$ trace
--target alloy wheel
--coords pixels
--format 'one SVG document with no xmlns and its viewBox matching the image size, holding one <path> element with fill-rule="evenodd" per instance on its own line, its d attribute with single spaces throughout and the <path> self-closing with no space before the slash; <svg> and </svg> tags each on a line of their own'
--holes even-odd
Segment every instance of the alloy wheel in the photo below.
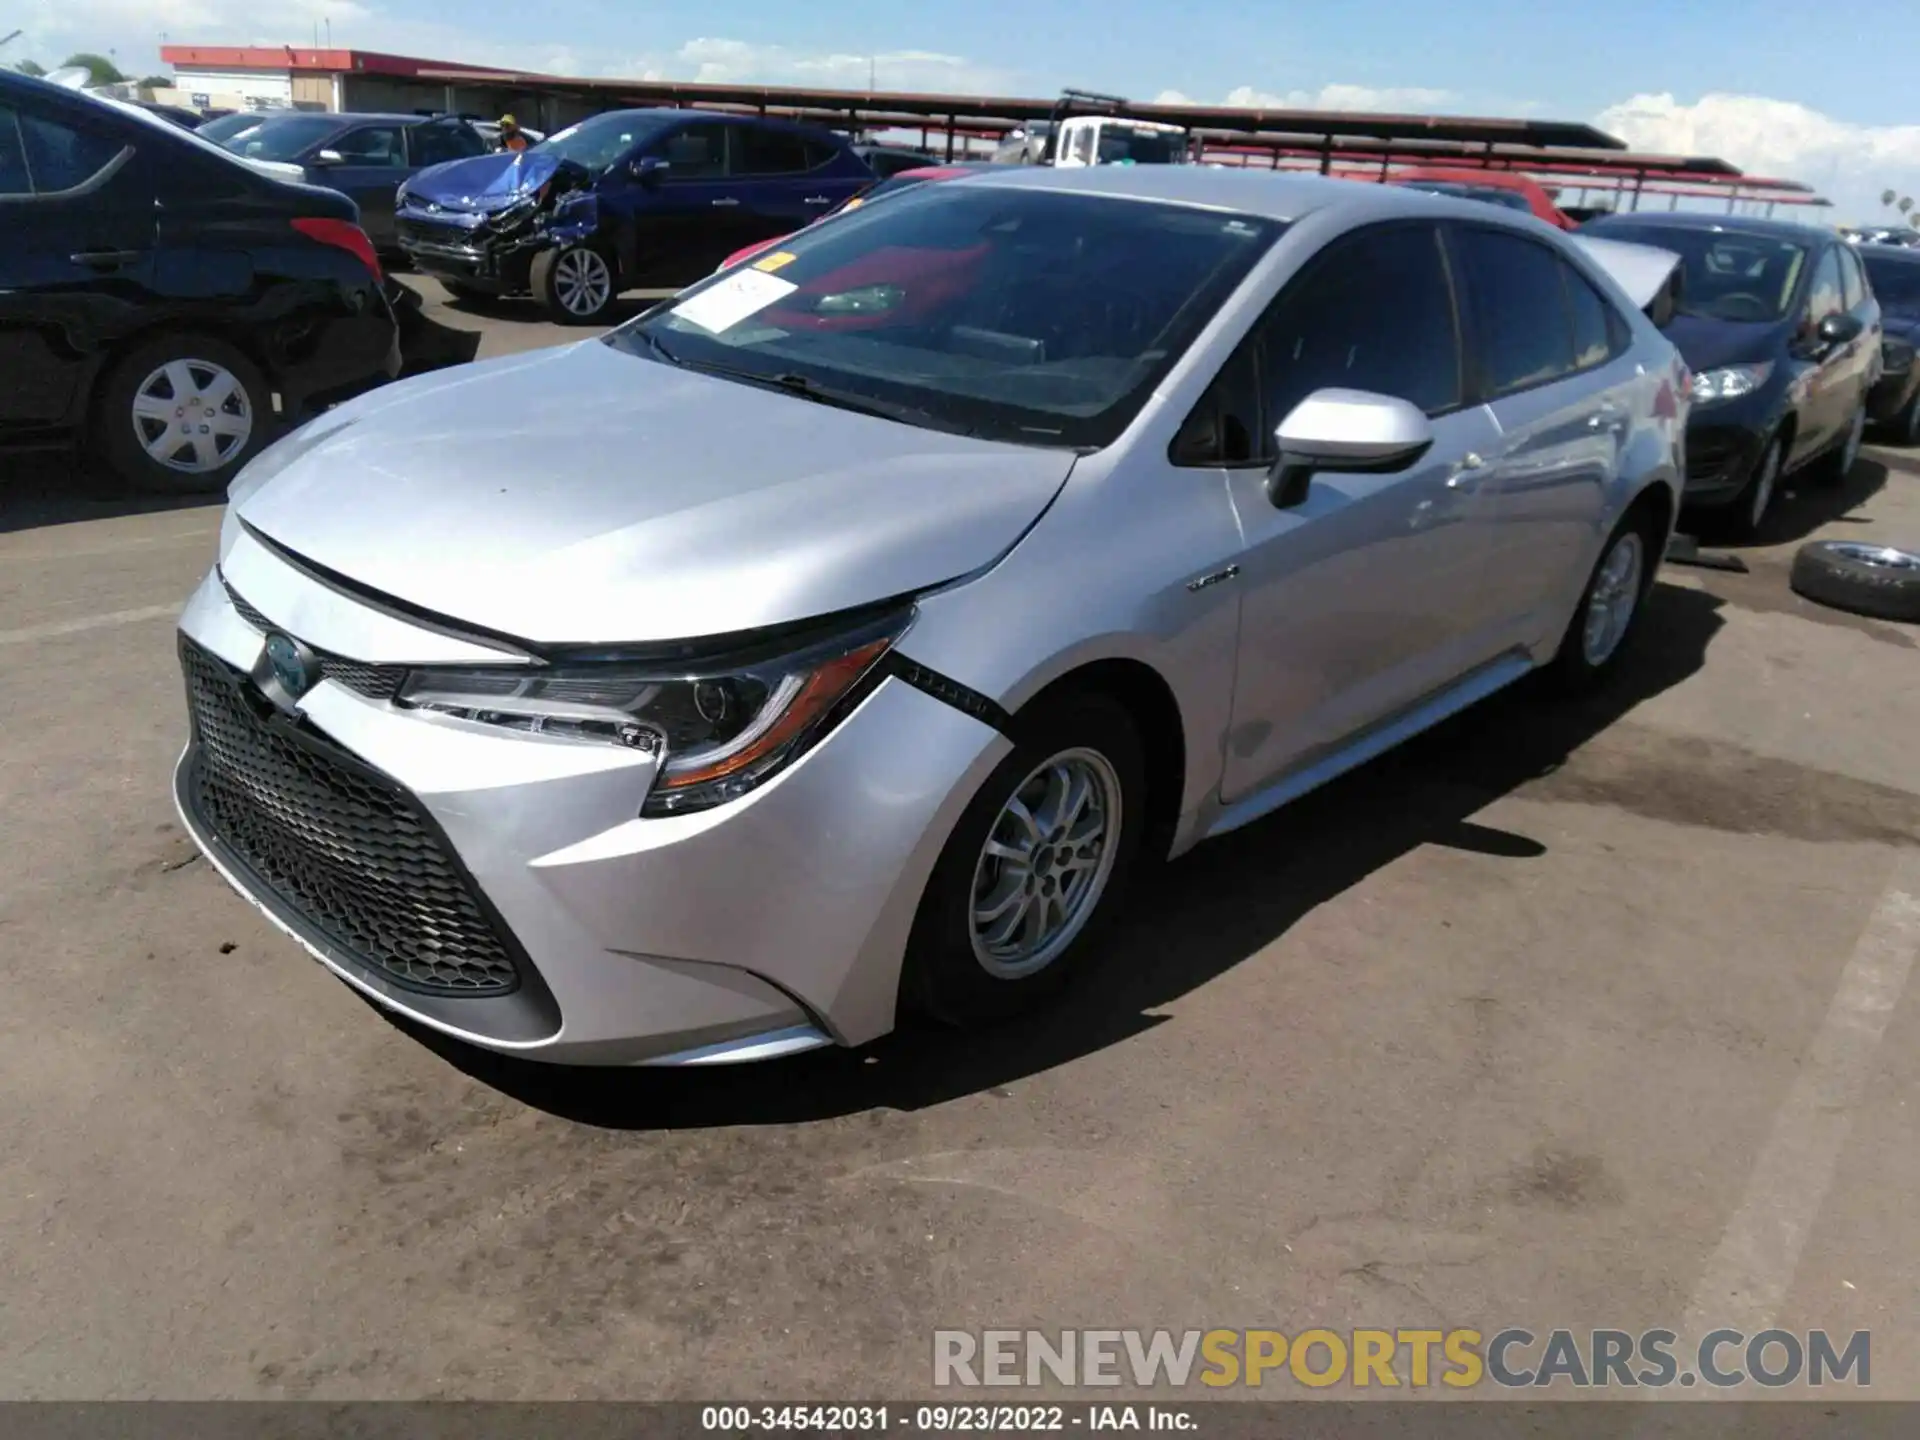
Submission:
<svg viewBox="0 0 1920 1440">
<path fill-rule="evenodd" d="M 1753 481 L 1749 495 L 1746 520 L 1748 532 L 1758 530 L 1771 506 L 1781 467 L 1781 447 L 1777 441 L 1769 445 L 1761 460 L 1759 470 Z"/>
<path fill-rule="evenodd" d="M 1644 568 L 1644 543 L 1640 533 L 1630 530 L 1619 536 L 1598 567 L 1589 597 L 1582 637 L 1582 652 L 1588 666 L 1596 668 L 1606 663 L 1618 648 L 1629 629 L 1640 598 Z"/>
<path fill-rule="evenodd" d="M 1033 769 L 1011 795 L 990 827 L 974 871 L 970 911 L 973 952 L 979 964 L 997 979 L 1019 980 L 1045 969 L 1069 947 L 1098 906 L 1114 864 L 1122 822 L 1122 787 L 1112 764 L 1096 750 L 1075 748 L 1058 753 Z"/>
<path fill-rule="evenodd" d="M 186 474 L 206 474 L 218 469 L 244 450 L 252 434 L 254 422 L 250 396 L 232 373 L 216 363 L 194 358 L 174 359 L 152 371 L 135 390 L 130 417 L 137 439 L 150 458 L 167 469 Z"/>
<path fill-rule="evenodd" d="M 1847 437 L 1844 443 L 1837 478 L 1844 481 L 1850 473 L 1858 458 L 1862 446 L 1865 426 L 1865 409 L 1855 411 Z"/>
<path fill-rule="evenodd" d="M 576 316 L 591 316 L 605 307 L 611 297 L 612 283 L 611 271 L 605 259 L 595 251 L 587 248 L 574 248 L 557 257 L 553 274 L 554 293 L 563 309 Z"/>
</svg>

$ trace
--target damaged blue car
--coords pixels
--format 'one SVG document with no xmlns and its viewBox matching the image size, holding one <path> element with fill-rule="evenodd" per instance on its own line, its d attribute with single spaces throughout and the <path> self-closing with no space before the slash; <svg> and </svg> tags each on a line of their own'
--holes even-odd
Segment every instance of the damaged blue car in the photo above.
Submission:
<svg viewBox="0 0 1920 1440">
<path fill-rule="evenodd" d="M 455 297 L 533 295 L 558 322 L 587 325 L 604 320 L 622 290 L 683 285 L 711 272 L 723 258 L 744 246 L 796 230 L 872 183 L 874 174 L 843 137 L 828 130 L 776 119 L 677 109 L 645 109 L 601 113 L 526 150 L 461 160 L 424 170 L 404 185 L 397 196 L 398 241 L 414 266 L 440 280 Z"/>
</svg>

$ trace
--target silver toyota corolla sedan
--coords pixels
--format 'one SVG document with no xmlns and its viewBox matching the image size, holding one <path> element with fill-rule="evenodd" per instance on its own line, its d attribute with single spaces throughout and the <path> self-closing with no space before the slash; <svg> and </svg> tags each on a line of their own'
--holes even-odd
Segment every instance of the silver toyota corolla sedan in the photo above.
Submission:
<svg viewBox="0 0 1920 1440">
<path fill-rule="evenodd" d="M 178 637 L 192 728 L 175 780 L 181 816 L 215 867 L 345 982 L 425 1025 L 494 1050 L 574 1063 L 715 1063 L 873 1040 L 910 1012 L 966 1024 L 1027 1007 L 1102 960 L 1101 938 L 1140 867 L 1235 829 L 1536 669 L 1582 687 L 1617 664 L 1669 536 L 1680 475 L 1688 374 L 1595 252 L 1520 214 L 1390 187 L 1194 167 L 986 171 L 851 214 L 677 296 L 603 338 L 434 374 L 346 403 L 262 453 L 234 484 L 215 568 L 185 608 Z"/>
</svg>

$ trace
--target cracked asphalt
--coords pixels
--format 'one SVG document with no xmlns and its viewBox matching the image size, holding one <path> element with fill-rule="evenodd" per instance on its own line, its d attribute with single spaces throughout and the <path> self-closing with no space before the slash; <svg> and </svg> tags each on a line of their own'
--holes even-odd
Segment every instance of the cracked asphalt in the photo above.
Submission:
<svg viewBox="0 0 1920 1440">
<path fill-rule="evenodd" d="M 93 499 L 61 462 L 6 458 L 0 478 L 0 1094 L 0 1397 L 840 1398 L 927 1395 L 934 1328 L 1676 1327 L 1686 1314 L 1764 1314 L 1785 1328 L 1871 1329 L 1875 1396 L 1919 1398 L 1920 1011 L 1899 898 L 1920 884 L 1920 630 L 1822 610 L 1787 589 L 1792 548 L 1809 535 L 1920 540 L 1920 456 L 1870 449 L 1841 493 L 1794 490 L 1739 574 L 1669 567 L 1618 687 L 1579 706 L 1508 694 L 1259 825 L 1194 852 L 1141 890 L 1110 962 L 1059 1011 L 973 1039 L 920 1035 L 764 1067 L 686 1073 L 550 1071 L 462 1052 L 391 1023 L 277 935 L 192 855 L 167 798 L 185 723 L 168 619 L 211 561 L 218 509 Z M 508 305 L 470 315 L 423 285 L 434 317 L 481 333 L 483 354 L 569 338 Z M 1882 985 L 1875 1032 L 1829 1033 L 1864 954 Z M 1780 1244 L 1752 1244 L 1743 1226 L 1799 1213 Z"/>
</svg>

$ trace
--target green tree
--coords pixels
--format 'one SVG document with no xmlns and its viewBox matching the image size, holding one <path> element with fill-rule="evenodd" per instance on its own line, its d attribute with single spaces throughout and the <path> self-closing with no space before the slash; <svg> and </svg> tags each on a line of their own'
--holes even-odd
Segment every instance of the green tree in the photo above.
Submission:
<svg viewBox="0 0 1920 1440">
<path fill-rule="evenodd" d="M 83 67 L 89 71 L 91 84 L 96 86 L 123 83 L 127 78 L 107 57 L 93 53 L 81 52 L 68 57 L 63 67 Z"/>
<path fill-rule="evenodd" d="M 141 78 L 137 83 L 140 88 L 155 89 L 162 89 L 173 88 L 175 83 L 173 76 L 151 75 Z"/>
<path fill-rule="evenodd" d="M 31 77 L 38 77 L 43 76 L 48 72 L 35 61 L 29 58 L 19 61 L 15 67 L 17 72 Z"/>
</svg>

